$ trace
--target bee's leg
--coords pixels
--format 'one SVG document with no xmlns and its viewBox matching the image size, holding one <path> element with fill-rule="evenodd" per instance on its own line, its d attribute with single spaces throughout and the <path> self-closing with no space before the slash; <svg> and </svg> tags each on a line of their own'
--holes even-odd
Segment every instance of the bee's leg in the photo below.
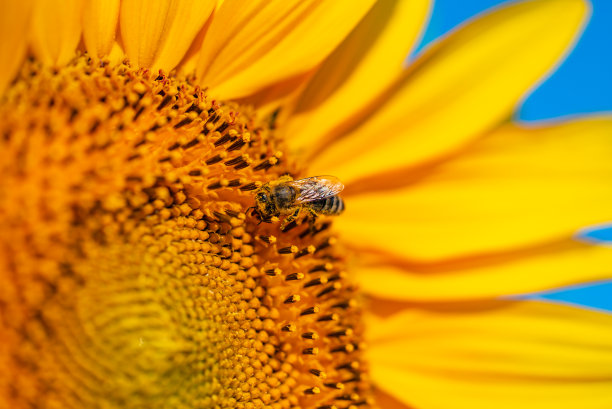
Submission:
<svg viewBox="0 0 612 409">
<path fill-rule="evenodd" d="M 312 208 L 308 208 L 308 211 L 310 215 L 309 220 L 309 231 L 311 234 L 316 233 L 316 227 L 315 225 L 318 214 Z"/>
<path fill-rule="evenodd" d="M 303 208 L 299 207 L 294 211 L 295 212 L 285 217 L 285 218 L 282 223 L 280 229 L 282 231 L 284 231 L 287 226 L 292 222 L 298 218 L 301 210 Z"/>
<path fill-rule="evenodd" d="M 310 214 L 311 218 L 310 216 L 309 222 L 313 227 L 315 223 L 318 216 L 318 215 L 313 209 L 309 208 L 308 210 Z"/>
</svg>

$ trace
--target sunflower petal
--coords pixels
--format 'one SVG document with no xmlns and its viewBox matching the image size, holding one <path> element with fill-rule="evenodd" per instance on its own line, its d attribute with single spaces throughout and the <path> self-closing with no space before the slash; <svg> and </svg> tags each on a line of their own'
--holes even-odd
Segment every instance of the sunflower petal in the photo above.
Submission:
<svg viewBox="0 0 612 409">
<path fill-rule="evenodd" d="M 321 62 L 346 36 L 369 10 L 375 1 L 371 0 L 347 1 L 284 0 L 280 1 L 256 0 L 246 2 L 239 0 L 225 0 L 216 13 L 205 38 L 196 74 L 203 85 L 210 87 L 216 97 L 225 99 L 245 97 L 278 81 L 285 80 L 306 72 Z"/>
<path fill-rule="evenodd" d="M 373 167 L 380 172 L 404 168 L 425 162 L 456 150 L 509 117 L 524 94 L 555 65 L 573 42 L 584 23 L 589 6 L 582 0 L 538 0 L 517 3 L 490 13 L 459 29 L 417 60 L 387 95 L 371 104 L 371 109 L 361 112 L 364 123 L 352 130 L 345 130 L 348 135 L 322 152 L 315 153 L 311 171 L 334 174 L 349 182 L 371 174 Z M 339 156 L 352 160 L 338 160 Z"/>
<path fill-rule="evenodd" d="M 168 71 L 174 68 L 183 57 L 197 34 L 211 14 L 216 5 L 216 0 L 193 0 L 175 1 L 125 0 L 121 2 L 120 22 L 121 34 L 127 56 L 139 67 L 149 67 L 160 68 Z"/>
<path fill-rule="evenodd" d="M 25 56 L 28 44 L 27 37 L 32 10 L 33 0 L 18 1 L 10 0 L 2 0 L 0 3 L 0 38 L 5 39 L 4 41 L 0 41 L 0 69 L 0 94 L 14 77 L 18 71 Z"/>
<path fill-rule="evenodd" d="M 408 406 L 407 406 L 399 400 L 388 394 L 378 388 L 374 389 L 374 398 L 376 403 L 378 407 L 386 409 L 414 409 Z"/>
<path fill-rule="evenodd" d="M 518 407 L 550 409 L 604 409 L 612 407 L 612 315 L 565 306 L 536 302 L 500 302 L 485 304 L 454 304 L 399 312 L 383 320 L 371 320 L 368 333 L 372 336 L 367 353 L 374 382 L 383 390 L 409 405 L 420 408 L 455 409 L 514 409 Z"/>
<path fill-rule="evenodd" d="M 216 0 L 191 0 L 187 1 L 183 0 L 177 4 L 177 8 L 167 33 L 164 38 L 163 44 L 160 48 L 155 62 L 154 67 L 163 69 L 168 71 L 177 66 L 187 51 L 190 45 L 200 30 L 204 25 L 216 6 Z"/>
<path fill-rule="evenodd" d="M 612 177 L 612 118 L 592 118 L 532 129 L 506 124 L 474 145 L 467 152 L 432 169 L 410 186 L 392 190 L 349 196 L 346 211 L 336 222 L 347 240 L 357 247 L 375 247 L 413 261 L 436 260 L 507 251 L 570 238 L 582 227 L 612 220 L 612 190 L 609 185 Z"/>
<path fill-rule="evenodd" d="M 76 49 L 81 37 L 82 21 L 82 10 L 83 4 L 82 0 L 65 0 L 61 1 L 37 0 L 34 7 L 30 29 L 30 36 L 33 52 L 40 61 L 49 65 L 59 66 L 64 64 L 74 57 Z"/>
<path fill-rule="evenodd" d="M 274 115 L 275 120 L 273 125 L 276 130 L 279 123 L 285 123 L 286 119 L 291 113 L 284 107 L 291 106 L 299 98 L 300 92 L 311 77 L 312 77 L 314 69 L 308 72 L 274 84 L 261 90 L 245 98 L 235 100 L 241 104 L 257 107 L 258 116 L 262 118 L 269 118 L 276 111 Z"/>
<path fill-rule="evenodd" d="M 390 85 L 404 68 L 404 63 L 424 25 L 431 7 L 431 0 L 404 1 L 400 0 L 384 0 L 377 3 L 363 20 L 339 47 L 325 61 L 300 97 L 292 115 L 286 131 L 291 137 L 288 141 L 294 149 L 308 148 L 312 147 L 313 135 L 317 135 L 323 141 L 328 141 L 334 129 L 341 123 L 347 121 Z"/>
<path fill-rule="evenodd" d="M 612 277 L 612 247 L 604 246 L 596 246 L 570 240 L 560 242 L 540 247 L 482 257 L 467 258 L 438 263 L 388 264 L 388 258 L 373 257 L 367 264 L 357 268 L 357 280 L 367 293 L 379 298 L 408 301 L 444 301 L 491 298 L 508 295 L 522 294 L 546 290 L 583 282 L 604 279 Z"/>
<path fill-rule="evenodd" d="M 113 48 L 118 21 L 120 0 L 91 0 L 84 3 L 83 11 L 83 36 L 86 48 L 89 54 L 100 58 L 109 54 Z"/>
</svg>

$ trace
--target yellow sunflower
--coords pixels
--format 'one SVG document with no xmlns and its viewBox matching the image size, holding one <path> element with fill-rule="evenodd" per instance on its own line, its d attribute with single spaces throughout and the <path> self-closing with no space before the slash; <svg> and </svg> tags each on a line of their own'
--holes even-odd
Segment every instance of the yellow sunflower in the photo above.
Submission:
<svg viewBox="0 0 612 409">
<path fill-rule="evenodd" d="M 414 408 L 425 409 L 498 408 L 612 408 L 612 317 L 597 312 L 533 301 L 510 301 L 501 297 L 611 276 L 612 249 L 573 240 L 578 228 L 612 219 L 611 117 L 592 117 L 528 128 L 508 121 L 520 99 L 563 57 L 585 23 L 590 8 L 584 0 L 535 0 L 502 7 L 459 28 L 403 67 L 429 13 L 430 0 L 295 1 L 0 0 L 0 216 L 0 408 L 301 408 L 305 409 Z M 346 212 L 337 217 L 302 216 L 281 230 L 281 221 L 251 210 L 255 192 L 286 175 L 295 179 L 333 174 L 345 183 Z"/>
</svg>

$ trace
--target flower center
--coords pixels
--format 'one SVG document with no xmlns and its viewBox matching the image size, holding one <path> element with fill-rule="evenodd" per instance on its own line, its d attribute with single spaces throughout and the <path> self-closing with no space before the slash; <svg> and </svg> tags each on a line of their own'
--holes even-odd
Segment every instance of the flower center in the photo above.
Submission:
<svg viewBox="0 0 612 409">
<path fill-rule="evenodd" d="M 214 101 L 189 83 L 124 65 L 110 66 L 81 58 L 55 72 L 31 62 L 0 101 L 0 147 L 1 151 L 0 212 L 5 226 L 0 231 L 0 324 L 3 346 L 0 350 L 0 361 L 9 374 L 0 378 L 0 401 L 8 407 L 95 407 L 286 408 L 295 407 L 328 409 L 370 406 L 369 387 L 361 360 L 361 316 L 355 289 L 343 270 L 344 253 L 339 249 L 327 219 L 314 225 L 294 223 L 281 233 L 278 223 L 261 223 L 246 210 L 254 204 L 253 191 L 285 174 L 301 177 L 298 165 L 285 156 L 282 142 L 252 108 Z"/>
</svg>

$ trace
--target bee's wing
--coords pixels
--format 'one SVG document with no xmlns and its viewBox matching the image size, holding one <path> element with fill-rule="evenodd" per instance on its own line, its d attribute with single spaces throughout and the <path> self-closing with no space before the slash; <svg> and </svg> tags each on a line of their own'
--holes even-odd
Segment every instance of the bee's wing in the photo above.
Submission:
<svg viewBox="0 0 612 409">
<path fill-rule="evenodd" d="M 314 201 L 336 195 L 344 189 L 344 186 L 339 179 L 333 176 L 326 175 L 322 176 L 318 176 L 301 179 L 288 183 L 297 189 L 299 193 L 295 201 L 297 203 L 302 203 Z"/>
</svg>

